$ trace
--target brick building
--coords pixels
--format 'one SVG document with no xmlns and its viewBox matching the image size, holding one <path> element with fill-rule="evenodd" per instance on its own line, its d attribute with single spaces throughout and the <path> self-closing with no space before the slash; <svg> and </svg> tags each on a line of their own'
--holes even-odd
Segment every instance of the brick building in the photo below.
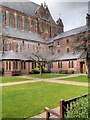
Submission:
<svg viewBox="0 0 90 120">
<path fill-rule="evenodd" d="M 67 71 L 71 69 L 75 72 L 86 72 L 86 60 L 81 58 L 82 54 L 82 51 L 78 52 L 75 53 L 71 47 L 70 46 L 71 40 L 72 42 L 75 36 L 75 35 L 81 33 L 81 32 L 86 33 L 87 31 L 87 25 L 68 31 L 64 32 L 64 26 L 62 21 L 60 18 L 55 22 L 52 17 L 48 8 L 46 4 L 44 4 L 38 5 L 32 2 L 28 1 L 29 2 L 6 2 L 0 3 L 0 19 L 1 27 L 0 29 L 2 30 L 0 34 L 3 33 L 5 37 L 0 41 L 2 45 L 0 48 L 1 54 L 3 51 L 3 57 L 2 55 L 0 59 L 2 62 L 0 65 L 0 67 L 4 69 L 4 75 L 12 75 L 15 73 L 19 74 L 28 73 L 35 67 L 36 67 L 36 63 L 32 60 L 24 55 L 23 52 L 34 51 L 38 50 L 40 51 L 38 52 L 43 51 L 43 53 L 48 52 L 50 53 L 50 57 L 53 58 L 53 62 L 51 66 L 51 71 L 54 72 L 59 72 L 62 70 L 67 70 Z"/>
</svg>

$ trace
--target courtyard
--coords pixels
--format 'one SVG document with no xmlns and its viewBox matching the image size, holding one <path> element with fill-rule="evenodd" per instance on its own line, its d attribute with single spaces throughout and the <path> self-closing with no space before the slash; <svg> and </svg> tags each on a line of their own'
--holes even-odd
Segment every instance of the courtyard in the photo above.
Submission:
<svg viewBox="0 0 90 120">
<path fill-rule="evenodd" d="M 7 76 L 5 81 L 0 84 L 4 84 L 4 86 L 2 88 L 2 114 L 3 118 L 30 118 L 37 115 L 42 113 L 43 111 L 44 113 L 44 107 L 47 106 L 51 108 L 55 108 L 59 106 L 59 103 L 60 99 L 64 99 L 66 100 L 71 98 L 76 97 L 80 95 L 88 93 L 88 80 L 86 75 L 82 75 L 76 74 L 72 76 L 73 75 L 61 75 L 58 77 L 50 77 L 53 76 L 54 76 L 54 74 L 50 74 L 46 76 L 50 76 L 47 78 L 47 77 L 38 78 L 38 75 L 34 76 L 30 75 L 12 77 L 8 78 Z M 62 84 L 57 81 L 67 81 L 73 83 L 71 84 L 66 84 L 62 82 Z M 74 82 L 79 83 L 78 85 L 73 84 Z M 5 78 L 2 78 L 2 82 L 5 79 Z M 87 86 L 84 85 L 87 83 Z M 10 83 L 13 83 L 13 85 L 11 84 Z M 78 82 L 75 81 L 78 80 Z M 33 83 L 31 82 L 34 81 Z M 19 83 L 21 84 L 16 84 Z M 84 84 L 79 84 L 82 83 Z M 74 77 L 74 81 L 73 79 Z M 7 85 L 8 83 L 8 87 Z M 69 78 L 69 81 L 68 80 Z M 9 81 L 10 79 L 10 82 Z M 27 83 L 24 83 L 25 82 Z"/>
</svg>

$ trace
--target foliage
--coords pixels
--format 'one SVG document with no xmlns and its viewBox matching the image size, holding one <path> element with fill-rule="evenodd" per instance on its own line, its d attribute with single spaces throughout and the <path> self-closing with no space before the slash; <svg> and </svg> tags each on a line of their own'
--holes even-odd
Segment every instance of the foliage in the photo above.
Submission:
<svg viewBox="0 0 90 120">
<path fill-rule="evenodd" d="M 0 70 L 0 75 L 3 75 L 4 71 L 4 69 L 2 67 Z"/>
<path fill-rule="evenodd" d="M 42 69 L 42 73 L 47 73 L 48 72 L 47 68 L 43 67 Z"/>
<path fill-rule="evenodd" d="M 66 118 L 71 118 L 76 119 L 77 118 L 82 119 L 83 118 L 87 119 L 88 117 L 88 97 L 86 98 L 82 98 L 76 101 L 77 102 L 72 102 L 74 103 L 70 105 L 70 109 L 68 106 L 67 110 L 67 114 Z"/>
<path fill-rule="evenodd" d="M 35 68 L 31 71 L 35 74 L 36 74 L 40 73 L 40 69 L 39 68 Z"/>
<path fill-rule="evenodd" d="M 29 118 L 35 115 L 37 115 L 43 112 L 44 112 L 44 107 L 47 106 L 51 108 L 54 108 L 60 105 L 59 104 L 60 99 L 68 99 L 80 95 L 84 94 L 88 92 L 88 88 L 86 87 L 72 85 L 68 85 L 55 83 L 42 82 L 38 82 L 36 83 L 31 83 L 18 85 L 2 87 L 2 114 L 3 118 L 20 118 L 24 119 L 25 118 Z"/>
</svg>

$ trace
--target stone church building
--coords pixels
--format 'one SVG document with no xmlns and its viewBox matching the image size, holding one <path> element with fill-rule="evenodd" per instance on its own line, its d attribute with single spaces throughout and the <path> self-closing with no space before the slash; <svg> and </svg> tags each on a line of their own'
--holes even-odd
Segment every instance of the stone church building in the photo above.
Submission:
<svg viewBox="0 0 90 120">
<path fill-rule="evenodd" d="M 62 21 L 60 18 L 55 22 L 50 13 L 49 9 L 46 4 L 36 5 L 38 4 L 29 1 L 27 2 L 6 2 L 0 3 L 0 35 L 2 35 L 2 37 L 0 41 L 1 46 L 0 47 L 0 69 L 4 68 L 4 76 L 11 75 L 9 76 L 15 75 L 28 74 L 36 65 L 35 61 L 27 57 L 22 53 L 27 53 L 32 51 L 36 51 L 43 52 L 43 54 L 48 52 L 50 53 L 49 58 L 53 58 L 53 62 L 49 63 L 51 71 L 52 72 L 64 72 L 66 73 L 72 71 L 75 73 L 79 72 L 84 73 L 86 73 L 86 64 L 85 55 L 83 55 L 83 51 L 79 51 L 75 52 L 71 47 L 71 43 L 72 43 L 76 35 L 82 33 L 87 33 L 87 20 L 89 24 L 90 22 L 90 15 L 87 15 L 86 20 L 86 25 L 64 32 L 64 26 Z M 48 64 L 47 65 L 43 65 L 48 68 Z"/>
</svg>

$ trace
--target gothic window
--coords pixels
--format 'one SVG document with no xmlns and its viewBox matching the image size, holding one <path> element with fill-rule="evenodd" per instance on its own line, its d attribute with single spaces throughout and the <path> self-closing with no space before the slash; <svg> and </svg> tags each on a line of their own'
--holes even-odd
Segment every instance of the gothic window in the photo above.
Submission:
<svg viewBox="0 0 90 120">
<path fill-rule="evenodd" d="M 6 18 L 6 12 L 4 11 L 2 11 L 2 20 L 3 24 L 5 24 Z"/>
<path fill-rule="evenodd" d="M 35 21 L 33 19 L 31 22 L 31 31 L 35 31 Z"/>
<path fill-rule="evenodd" d="M 14 26 L 14 15 L 13 14 L 9 14 L 9 26 L 12 27 Z"/>
<path fill-rule="evenodd" d="M 29 22 L 30 21 L 26 18 L 25 17 L 24 24 L 24 29 L 27 30 L 28 30 Z"/>
<path fill-rule="evenodd" d="M 18 52 L 18 42 L 16 45 L 16 52 Z"/>
<path fill-rule="evenodd" d="M 17 18 L 17 28 L 21 28 L 21 17 L 19 15 Z"/>
<path fill-rule="evenodd" d="M 44 30 L 44 24 L 43 23 L 39 23 L 39 28 L 40 32 L 43 32 Z"/>
<path fill-rule="evenodd" d="M 58 62 L 58 68 L 62 68 L 62 62 Z"/>
<path fill-rule="evenodd" d="M 46 24 L 45 29 L 45 33 L 48 33 L 49 32 L 49 28 L 48 24 Z"/>
</svg>

